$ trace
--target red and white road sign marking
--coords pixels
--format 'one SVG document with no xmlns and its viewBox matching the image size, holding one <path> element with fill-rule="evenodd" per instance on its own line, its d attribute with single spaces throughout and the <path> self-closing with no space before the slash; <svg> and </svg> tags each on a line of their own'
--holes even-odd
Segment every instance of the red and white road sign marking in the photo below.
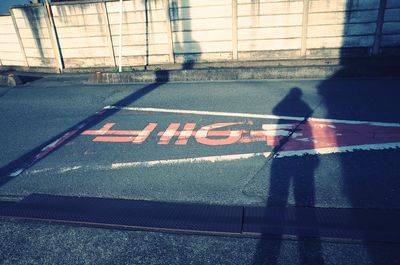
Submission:
<svg viewBox="0 0 400 265">
<path fill-rule="evenodd" d="M 345 120 L 332 119 L 310 118 L 305 122 L 303 117 L 280 116 L 265 114 L 238 113 L 151 108 L 109 106 L 104 109 L 116 109 L 135 112 L 147 112 L 226 117 L 253 119 L 279 120 L 278 124 L 270 123 L 263 123 L 260 128 L 255 128 L 252 122 L 219 123 L 206 125 L 200 125 L 193 123 L 182 124 L 178 123 L 172 123 L 164 129 L 156 128 L 153 132 L 160 138 L 157 138 L 158 144 L 166 144 L 187 145 L 190 139 L 200 144 L 211 146 L 237 144 L 250 144 L 256 142 L 262 142 L 271 147 L 275 147 L 284 138 L 290 136 L 290 140 L 285 143 L 277 153 L 267 152 L 222 155 L 159 160 L 114 163 L 106 167 L 110 169 L 137 167 L 143 166 L 148 167 L 162 165 L 170 165 L 186 163 L 194 163 L 231 161 L 259 157 L 268 157 L 272 155 L 279 157 L 338 153 L 359 150 L 380 150 L 394 148 L 400 148 L 400 123 L 394 123 Z M 83 135 L 95 135 L 107 126 L 101 129 L 85 131 Z M 102 137 L 109 137 L 111 127 Z M 292 123 L 280 124 L 280 121 L 292 121 Z M 112 138 L 101 138 L 106 141 L 112 142 Z M 134 131 L 134 136 L 138 135 L 140 131 Z M 102 165 L 99 169 L 106 169 Z"/>
<path fill-rule="evenodd" d="M 157 143 L 161 145 L 187 145 L 191 139 L 199 144 L 211 146 L 223 146 L 235 144 L 250 144 L 256 142 L 262 142 L 271 147 L 278 145 L 282 139 L 289 136 L 290 140 L 286 142 L 277 153 L 267 152 L 221 155 L 202 157 L 116 163 L 107 166 L 98 166 L 98 169 L 115 169 L 129 167 L 165 165 L 173 164 L 229 161 L 259 157 L 267 157 L 271 155 L 278 157 L 296 156 L 308 154 L 325 154 L 347 152 L 357 150 L 379 150 L 393 148 L 400 148 L 400 123 L 395 123 L 309 118 L 304 123 L 304 117 L 276 116 L 278 115 L 187 110 L 111 106 L 107 106 L 88 119 L 77 125 L 72 129 L 40 150 L 29 163 L 22 165 L 9 174 L 10 178 L 17 176 L 46 156 L 53 150 L 61 146 L 69 139 L 74 136 L 92 120 L 110 110 L 114 109 L 137 112 L 148 112 L 240 118 L 253 119 L 279 120 L 278 124 L 270 123 L 264 123 L 258 128 L 251 122 L 218 123 L 203 125 L 192 123 L 172 123 L 166 128 L 159 128 L 158 123 L 149 123 L 143 128 L 136 130 L 116 130 L 117 124 L 113 123 L 107 123 L 97 130 L 86 130 L 81 134 L 95 136 L 93 142 L 102 142 L 142 144 L 149 140 L 152 134 L 157 135 Z M 83 169 L 84 165 L 76 165 L 58 169 L 60 173 Z M 279 124 L 284 121 L 294 121 L 291 123 Z"/>
<path fill-rule="evenodd" d="M 257 142 L 263 142 L 272 148 L 278 145 L 283 138 L 290 136 L 290 140 L 282 147 L 281 151 L 294 151 L 327 148 L 335 148 L 347 146 L 375 145 L 400 142 L 400 126 L 395 125 L 391 126 L 385 126 L 369 124 L 354 124 L 325 121 L 317 121 L 311 120 L 303 123 L 267 124 L 262 124 L 261 128 L 257 129 L 250 128 L 253 123 L 248 121 L 244 122 L 216 123 L 203 126 L 192 123 L 181 124 L 179 123 L 170 123 L 165 130 L 156 131 L 158 123 L 149 123 L 143 130 L 112 130 L 116 123 L 106 123 L 103 127 L 98 130 L 86 130 L 81 134 L 97 136 L 92 141 L 97 142 L 129 142 L 135 144 L 141 144 L 149 140 L 149 136 L 154 132 L 158 137 L 157 144 L 164 145 L 172 144 L 181 145 L 186 145 L 192 137 L 199 144 L 214 146 L 219 146 L 235 144 L 247 144 Z"/>
<path fill-rule="evenodd" d="M 193 163 L 207 163 L 224 162 L 270 156 L 281 157 L 322 154 L 349 152 L 356 150 L 380 150 L 392 148 L 400 148 L 400 124 L 390 123 L 310 118 L 305 123 L 303 117 L 295 117 L 255 114 L 218 112 L 182 110 L 157 109 L 153 108 L 107 107 L 113 109 L 115 108 L 138 112 L 153 112 L 215 116 L 245 118 L 292 121 L 292 123 L 285 122 L 284 124 L 265 123 L 257 125 L 250 121 L 242 122 L 217 123 L 205 125 L 193 123 L 172 123 L 162 128 L 156 123 L 150 123 L 146 126 L 137 130 L 124 130 L 112 129 L 119 124 L 107 123 L 98 130 L 85 130 L 82 135 L 95 136 L 93 142 L 101 142 L 142 144 L 155 139 L 159 145 L 187 145 L 191 140 L 195 143 L 210 146 L 225 146 L 235 144 L 249 144 L 257 142 L 262 142 L 273 149 L 282 139 L 290 136 L 290 140 L 286 142 L 277 153 L 269 152 L 261 152 L 184 158 L 126 162 L 119 162 L 106 165 L 91 166 L 79 165 L 58 168 L 58 174 L 82 169 L 105 170 L 140 167 L 147 167 Z M 51 169 L 33 170 L 33 173 L 40 173 Z M 149 139 L 152 134 L 158 137 Z"/>
</svg>

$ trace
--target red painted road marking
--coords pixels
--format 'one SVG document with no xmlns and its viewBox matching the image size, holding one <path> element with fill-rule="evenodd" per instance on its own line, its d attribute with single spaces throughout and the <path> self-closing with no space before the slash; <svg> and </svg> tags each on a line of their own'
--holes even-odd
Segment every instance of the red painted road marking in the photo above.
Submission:
<svg viewBox="0 0 400 265">
<path fill-rule="evenodd" d="M 132 142 L 132 143 L 136 144 L 140 144 L 144 142 L 147 139 L 157 126 L 157 124 L 155 123 L 149 123 L 143 130 L 139 132 L 139 133 L 136 137 Z"/>
<path fill-rule="evenodd" d="M 157 132 L 157 135 L 170 143 L 176 137 L 175 145 L 186 145 L 191 138 L 201 144 L 210 145 L 217 145 L 240 144 L 259 142 L 263 142 L 274 148 L 284 138 L 290 136 L 289 142 L 288 140 L 277 153 L 269 152 L 221 155 L 204 157 L 197 157 L 161 160 L 128 162 L 112 164 L 111 169 L 126 167 L 168 165 L 186 163 L 230 161 L 242 159 L 247 159 L 260 156 L 265 157 L 272 155 L 276 158 L 283 157 L 301 156 L 307 154 L 311 155 L 350 152 L 357 150 L 380 150 L 396 148 L 400 148 L 400 124 L 394 123 L 353 121 L 347 120 L 333 120 L 314 118 L 309 118 L 307 122 L 303 122 L 299 117 L 283 117 L 254 114 L 220 113 L 208 113 L 193 111 L 173 110 L 173 112 L 195 114 L 221 116 L 237 116 L 246 118 L 292 120 L 294 123 L 282 124 L 262 124 L 260 128 L 255 128 L 253 122 L 218 123 L 200 127 L 196 130 L 196 123 L 188 123 L 184 125 L 182 131 L 179 131 L 180 123 L 174 123 L 165 131 Z M 143 143 L 147 140 L 156 127 L 157 123 L 150 123 L 142 130 L 111 130 L 115 123 L 108 123 L 98 130 L 86 130 L 81 134 L 97 136 L 92 141 L 111 142 L 120 142 Z M 20 174 L 27 168 L 48 154 L 78 132 L 87 124 L 78 124 L 75 129 L 68 132 L 42 149 L 29 164 L 23 166 L 13 171 L 9 176 L 16 176 Z M 60 172 L 64 172 L 82 168 L 82 165 L 63 168 Z M 97 169 L 110 168 L 101 166 Z M 162 110 L 166 112 L 171 110 Z"/>
<path fill-rule="evenodd" d="M 380 144 L 400 142 L 400 127 L 396 126 L 391 127 L 389 126 L 381 126 L 366 124 L 344 124 L 329 122 L 321 122 L 309 121 L 308 123 L 302 124 L 297 128 L 299 131 L 288 144 L 283 147 L 283 151 L 300 150 L 315 148 L 326 148 L 344 146 L 348 146 L 368 144 Z"/>
<path fill-rule="evenodd" d="M 196 124 L 194 123 L 186 123 L 182 131 L 179 135 L 178 138 L 178 140 L 174 143 L 177 145 L 186 145 L 188 142 L 190 138 L 194 133 L 194 128 L 195 130 Z"/>
<path fill-rule="evenodd" d="M 187 123 L 183 126 L 183 130 L 179 131 L 181 123 L 171 123 L 165 131 L 158 132 L 159 139 L 158 144 L 163 145 L 170 144 L 173 139 L 176 138 L 175 145 L 186 145 L 192 136 L 199 143 L 204 145 L 215 146 L 229 145 L 237 143 L 244 143 L 265 142 L 266 145 L 273 147 L 279 144 L 282 139 L 290 135 L 290 140 L 283 147 L 282 151 L 291 151 L 315 149 L 368 144 L 380 144 L 400 142 L 400 126 L 385 126 L 370 124 L 356 124 L 316 121 L 312 120 L 301 124 L 296 123 L 288 124 L 263 124 L 261 129 L 250 129 L 251 122 L 241 122 L 219 123 L 212 124 L 200 127 L 196 132 L 196 123 Z M 142 130 L 110 130 L 116 124 L 112 123 L 108 123 L 98 130 L 88 130 L 81 133 L 84 135 L 95 135 L 94 142 L 131 142 L 135 144 L 141 144 L 145 142 L 158 125 L 155 123 L 150 123 Z"/>
<path fill-rule="evenodd" d="M 97 130 L 87 130 L 82 133 L 82 135 L 131 135 L 129 136 L 99 136 L 93 139 L 94 142 L 131 142 L 135 144 L 142 144 L 147 139 L 157 126 L 157 123 L 150 123 L 142 130 L 110 130 L 116 123 L 106 123 L 101 129 Z"/>
<path fill-rule="evenodd" d="M 228 145 L 236 143 L 241 139 L 244 130 L 233 130 L 217 131 L 213 131 L 216 129 L 236 125 L 241 125 L 245 123 L 241 122 L 233 122 L 231 123 L 218 123 L 205 126 L 201 127 L 197 132 L 195 136 L 196 141 L 201 144 L 208 145 L 216 146 L 221 145 Z M 220 136 L 225 137 L 222 139 L 217 139 L 209 138 L 213 136 Z"/>
<path fill-rule="evenodd" d="M 169 144 L 170 141 L 175 135 L 180 126 L 180 123 L 171 123 L 166 130 L 167 131 L 161 132 L 157 135 L 161 136 L 159 142 L 157 143 L 161 145 L 165 145 Z"/>
</svg>

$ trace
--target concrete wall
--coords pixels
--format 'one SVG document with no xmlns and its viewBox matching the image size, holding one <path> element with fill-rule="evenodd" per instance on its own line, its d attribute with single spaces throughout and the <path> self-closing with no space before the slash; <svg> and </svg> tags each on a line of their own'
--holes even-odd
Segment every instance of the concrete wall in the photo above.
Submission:
<svg viewBox="0 0 400 265">
<path fill-rule="evenodd" d="M 169 51 L 167 22 L 166 10 L 162 0 L 147 0 L 147 7 L 144 0 L 133 0 L 129 1 L 124 1 L 123 30 L 123 66 L 132 66 L 150 64 L 159 64 L 173 62 Z M 119 51 L 119 22 L 120 18 L 119 11 L 119 2 L 107 2 L 107 8 L 115 56 L 118 63 Z"/>
<path fill-rule="evenodd" d="M 307 41 L 307 56 L 312 57 L 336 57 L 346 54 L 350 56 L 368 55 L 374 44 L 375 33 L 377 24 L 379 4 L 379 0 L 358 0 L 354 1 L 340 0 L 335 1 L 317 0 L 313 0 L 309 2 L 309 11 Z"/>
<path fill-rule="evenodd" d="M 28 66 L 33 67 L 57 67 L 55 56 L 50 37 L 49 27 L 47 21 L 48 17 L 44 6 L 29 6 L 31 7 L 13 8 L 11 11 L 15 19 L 17 28 L 22 42 L 23 49 L 24 49 Z"/>
<path fill-rule="evenodd" d="M 3 65 L 8 65 L 25 66 L 25 61 L 15 28 L 13 23 L 12 16 L 0 16 L 0 60 Z"/>
<path fill-rule="evenodd" d="M 382 36 L 380 45 L 381 47 L 381 53 L 389 55 L 393 54 L 398 55 L 400 54 L 399 48 L 400 44 L 400 1 L 396 0 L 387 0 L 386 10 L 385 10 L 383 27 L 382 28 Z"/>
<path fill-rule="evenodd" d="M 205 61 L 226 60 L 232 59 L 232 0 L 169 0 L 171 22 L 172 26 L 174 51 L 177 62 Z"/>
<path fill-rule="evenodd" d="M 400 55 L 400 1 L 396 0 L 124 0 L 122 66 L 132 66 L 169 63 L 186 63 L 186 67 L 197 61 L 288 59 L 293 58 L 340 58 L 348 56 Z M 14 7 L 11 11 L 15 18 L 15 29 L 9 17 L 0 17 L 0 36 L 10 34 L 12 38 L 0 40 L 0 59 L 3 65 L 19 65 L 59 67 L 55 56 L 60 52 L 65 68 L 100 67 L 113 67 L 118 65 L 119 53 L 119 0 L 92 0 L 84 2 L 57 3 L 52 6 L 55 28 L 50 24 L 44 6 Z M 19 46 L 18 37 L 20 37 L 23 50 Z M 51 39 L 54 34 L 56 41 Z"/>
<path fill-rule="evenodd" d="M 67 68 L 84 67 L 115 66 L 112 48 L 109 36 L 109 31 L 105 7 L 105 3 L 91 3 L 87 4 L 60 4 L 52 6 L 52 10 L 60 47 L 65 67 Z"/>
<path fill-rule="evenodd" d="M 263 59 L 299 57 L 301 45 L 303 10 L 304 5 L 303 1 L 285 0 L 287 1 L 253 0 L 238 0 L 237 14 L 238 16 L 238 45 L 239 59 L 251 60 L 253 58 Z"/>
</svg>

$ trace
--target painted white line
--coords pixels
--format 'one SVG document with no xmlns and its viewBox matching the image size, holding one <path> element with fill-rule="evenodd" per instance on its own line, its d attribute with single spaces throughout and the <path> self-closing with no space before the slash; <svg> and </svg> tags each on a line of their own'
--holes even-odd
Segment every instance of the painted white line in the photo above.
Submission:
<svg viewBox="0 0 400 265">
<path fill-rule="evenodd" d="M 400 148 L 400 142 L 396 142 L 398 143 L 375 144 L 358 145 L 348 146 L 336 147 L 322 148 L 318 148 L 309 150 L 287 151 L 282 151 L 278 152 L 275 156 L 276 158 L 287 157 L 297 156 L 310 155 L 316 155 L 327 154 L 340 153 L 351 152 L 357 150 L 382 150 L 389 149 Z"/>
<path fill-rule="evenodd" d="M 260 152 L 258 153 L 235 154 L 231 155 L 211 156 L 177 159 L 159 160 L 132 162 L 114 163 L 107 165 L 81 166 L 76 165 L 64 167 L 35 169 L 30 171 L 29 174 L 41 174 L 47 172 L 54 171 L 58 174 L 68 173 L 69 172 L 81 170 L 114 170 L 127 168 L 144 167 L 151 167 L 163 165 L 172 165 L 192 163 L 197 163 L 208 162 L 212 163 L 232 161 L 247 159 L 257 157 L 263 157 L 267 158 L 273 153 L 269 152 Z"/>
<path fill-rule="evenodd" d="M 267 158 L 273 153 L 269 152 L 260 152 L 258 153 L 254 153 L 238 154 L 228 155 L 214 156 L 191 158 L 175 159 L 163 160 L 159 160 L 136 162 L 114 163 L 111 165 L 111 169 L 116 169 L 138 167 L 149 167 L 161 165 L 172 165 L 190 163 L 212 162 L 210 163 L 221 162 L 239 160 L 247 159 L 261 156 Z M 290 151 L 282 151 L 275 154 L 276 158 L 297 156 L 310 155 L 327 154 L 349 152 L 357 150 L 381 150 L 395 148 L 400 148 L 400 141 L 399 143 L 379 144 L 362 145 L 348 146 L 332 148 L 320 148 L 308 150 Z"/>
<path fill-rule="evenodd" d="M 77 170 L 83 167 L 81 166 L 74 166 L 72 167 L 68 167 L 62 168 L 58 171 L 61 173 L 64 173 Z"/>
<path fill-rule="evenodd" d="M 59 174 L 67 173 L 80 170 L 114 170 L 131 168 L 142 167 L 151 167 L 167 165 L 174 165 L 196 163 L 210 163 L 225 162 L 249 159 L 257 157 L 262 157 L 267 158 L 273 153 L 269 152 L 259 152 L 255 153 L 236 154 L 215 156 L 198 157 L 178 159 L 157 160 L 147 161 L 114 163 L 107 165 L 81 166 L 76 165 L 74 166 L 51 168 L 36 169 L 28 172 L 31 174 L 40 174 L 51 171 L 54 171 Z M 400 142 L 395 143 L 381 144 L 360 145 L 331 148 L 320 148 L 307 150 L 291 151 L 282 151 L 275 154 L 274 158 L 291 157 L 297 156 L 329 154 L 351 152 L 357 150 L 380 150 L 400 148 Z"/>
<path fill-rule="evenodd" d="M 265 119 L 282 120 L 286 120 L 303 121 L 304 117 L 287 116 L 283 116 L 263 114 L 240 113 L 230 112 L 201 111 L 197 110 L 181 110 L 175 109 L 153 108 L 130 107 L 112 106 L 107 106 L 103 109 L 115 109 L 131 111 L 146 112 L 170 113 L 179 114 L 207 115 L 212 116 L 238 117 L 249 118 Z M 347 120 L 335 119 L 313 118 L 308 118 L 309 121 L 330 122 L 334 123 L 351 124 L 365 124 L 379 126 L 387 126 L 400 127 L 400 123 L 375 122 L 371 121 L 363 121 Z"/>
<path fill-rule="evenodd" d="M 15 177 L 21 174 L 25 169 L 18 169 L 14 171 L 9 174 L 10 177 Z"/>
<path fill-rule="evenodd" d="M 383 122 L 365 121 L 346 120 L 334 119 L 315 118 L 310 117 L 309 119 L 308 117 L 308 121 L 327 122 L 337 123 L 348 124 L 364 124 L 376 126 L 395 127 L 400 127 L 400 123 L 391 123 Z"/>
<path fill-rule="evenodd" d="M 286 119 L 284 118 L 291 120 L 302 121 L 305 119 L 302 117 L 291 117 L 271 115 L 261 114 L 236 113 L 226 112 L 201 111 L 191 110 L 164 109 L 160 108 L 148 108 L 130 107 L 108 106 L 104 109 L 114 109 L 134 111 L 148 112 L 169 113 L 182 114 L 205 115 L 214 116 L 237 117 L 251 118 L 268 119 L 275 119 L 273 120 Z"/>
<path fill-rule="evenodd" d="M 203 157 L 189 158 L 179 159 L 159 160 L 136 162 L 118 163 L 114 163 L 111 165 L 111 169 L 129 168 L 134 167 L 149 167 L 161 165 L 173 165 L 180 164 L 191 163 L 212 162 L 210 163 L 221 162 L 239 160 L 262 156 L 267 157 L 271 155 L 271 152 L 260 152 L 262 153 L 257 153 L 237 154 L 231 155 L 211 156 Z"/>
</svg>

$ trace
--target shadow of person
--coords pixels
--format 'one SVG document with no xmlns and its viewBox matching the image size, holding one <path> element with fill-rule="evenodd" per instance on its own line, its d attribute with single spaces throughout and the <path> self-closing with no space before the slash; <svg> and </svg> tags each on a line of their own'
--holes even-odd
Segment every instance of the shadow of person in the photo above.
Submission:
<svg viewBox="0 0 400 265">
<path fill-rule="evenodd" d="M 341 45 L 338 49 L 341 69 L 320 83 L 316 89 L 322 100 L 321 108 L 324 108 L 324 118 L 361 121 L 400 122 L 400 116 L 398 99 L 400 98 L 399 83 L 398 79 L 384 78 L 373 79 L 374 76 L 398 76 L 398 67 L 388 67 L 399 63 L 400 45 L 388 45 L 381 41 L 382 29 L 391 30 L 392 26 L 378 23 L 376 25 L 374 42 L 367 46 L 349 42 L 350 38 L 344 37 Z M 351 214 L 355 222 L 363 223 L 365 215 L 361 214 L 361 209 L 385 209 L 396 210 L 400 209 L 400 194 L 399 149 L 386 149 L 384 150 L 358 150 L 329 155 L 330 159 L 335 160 L 339 171 L 338 181 L 341 187 L 340 193 L 345 199 L 345 207 L 359 209 Z M 386 243 L 376 244 L 365 243 L 364 247 L 368 254 L 368 264 L 398 264 L 400 260 L 399 245 Z M 359 4 L 366 4 L 366 1 L 346 1 L 343 25 L 343 36 L 348 35 L 352 30 L 353 22 L 358 19 L 356 15 Z M 374 21 L 385 21 L 388 12 L 396 1 L 375 1 L 375 8 L 376 12 L 366 13 L 363 19 Z M 375 235 L 373 229 L 366 229 L 363 233 L 366 242 Z M 349 144 L 344 137 L 335 137 L 337 146 L 345 146 Z M 389 221 L 382 217 L 380 221 L 384 224 Z M 352 79 L 341 79 L 348 76 L 353 77 Z"/>
<path fill-rule="evenodd" d="M 175 39 L 175 47 L 174 51 L 178 58 L 178 61 L 182 61 L 182 70 L 190 70 L 194 68 L 196 63 L 199 61 L 201 53 L 201 48 L 199 43 L 193 38 L 192 33 L 193 30 L 192 25 L 192 20 L 195 19 L 191 17 L 192 7 L 182 7 L 183 3 L 182 1 L 174 0 L 171 3 L 170 15 L 171 17 L 171 25 L 173 28 Z"/>
<path fill-rule="evenodd" d="M 336 161 L 339 172 L 337 181 L 342 185 L 340 191 L 345 200 L 345 208 L 359 209 L 352 212 L 352 219 L 362 227 L 365 217 L 360 210 L 377 209 L 394 211 L 400 209 L 400 191 L 399 149 L 385 149 L 371 150 L 355 150 L 351 152 L 343 152 L 329 155 L 330 159 Z M 326 114 L 325 118 L 334 119 L 398 123 L 400 120 L 398 100 L 400 96 L 398 80 L 380 78 L 376 79 L 371 78 L 365 79 L 361 77 L 352 80 L 340 79 L 350 71 L 354 71 L 366 65 L 347 62 L 347 58 L 341 58 L 342 68 L 331 77 L 321 82 L 317 88 L 318 93 L 322 98 Z M 364 248 L 368 254 L 367 258 L 370 264 L 378 265 L 391 264 L 399 264 L 400 258 L 399 245 L 385 242 L 378 244 L 367 242 L 370 240 L 374 241 L 375 234 L 373 229 L 365 229 L 362 235 L 366 241 Z M 345 137 L 336 137 L 335 141 L 338 147 L 349 145 Z M 380 221 L 384 224 L 391 222 L 382 217 Z M 369 59 L 372 61 L 377 59 Z"/>
<path fill-rule="evenodd" d="M 304 207 L 315 207 L 314 177 L 314 171 L 318 167 L 319 161 L 318 156 L 312 155 L 307 156 L 274 158 L 272 160 L 268 194 L 265 212 L 272 207 L 278 207 L 280 208 L 289 206 Z M 312 110 L 302 98 L 302 92 L 300 88 L 294 87 L 290 91 L 273 109 L 273 114 L 280 116 L 291 115 L 307 117 L 311 116 Z M 279 235 L 278 239 L 263 234 L 256 251 L 253 264 L 277 264 L 281 251 L 282 239 L 281 237 L 283 230 L 279 228 L 274 233 Z M 298 236 L 297 246 L 300 264 L 323 264 L 321 252 L 321 246 L 319 240 L 302 237 Z M 290 144 L 290 141 L 296 141 L 297 135 L 302 135 L 300 130 L 288 132 L 288 135 L 284 135 L 278 130 L 277 133 L 274 151 L 278 152 Z M 279 130 L 279 125 L 289 124 L 294 123 L 287 120 L 281 119 L 277 121 Z M 278 220 L 284 219 L 284 211 L 275 211 L 282 216 L 276 216 Z M 301 129 L 311 131 L 306 122 L 302 124 Z M 293 186 L 293 199 L 290 195 L 290 186 Z M 316 220 L 316 216 L 310 216 L 309 218 Z M 297 219 L 299 218 L 298 214 L 295 210 Z M 313 139 L 311 134 L 309 139 Z M 313 148 L 312 143 L 310 148 Z"/>
</svg>

